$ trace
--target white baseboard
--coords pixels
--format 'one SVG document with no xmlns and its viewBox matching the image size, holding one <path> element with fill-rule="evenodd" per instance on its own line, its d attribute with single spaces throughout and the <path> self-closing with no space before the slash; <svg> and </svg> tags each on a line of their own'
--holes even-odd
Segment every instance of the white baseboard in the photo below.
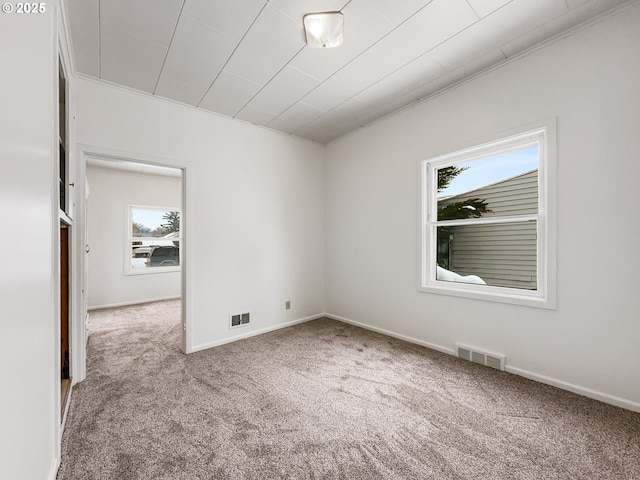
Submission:
<svg viewBox="0 0 640 480">
<path fill-rule="evenodd" d="M 73 391 L 73 390 L 75 383 L 74 384 L 72 380 L 72 383 L 69 388 L 69 391 L 67 400 L 63 414 L 60 429 L 59 441 L 62 442 L 62 439 L 64 431 L 66 424 L 68 414 L 70 407 Z"/>
<path fill-rule="evenodd" d="M 291 321 L 257 330 L 249 331 L 249 332 L 237 335 L 220 340 L 194 346 L 187 352 L 188 354 L 193 353 L 222 345 L 277 330 L 299 324 L 325 317 L 326 315 L 323 313 Z"/>
<path fill-rule="evenodd" d="M 455 350 L 450 348 L 423 341 L 416 338 L 407 336 L 359 322 L 346 318 L 331 314 L 325 314 L 326 317 L 332 319 L 345 323 L 360 327 L 364 329 L 379 333 L 425 347 L 434 350 L 451 355 L 455 355 Z"/>
<path fill-rule="evenodd" d="M 640 403 L 607 394 L 567 382 L 542 375 L 526 370 L 517 367 L 506 365 L 505 370 L 510 373 L 530 379 L 541 383 L 546 384 L 612 405 L 636 412 L 640 412 Z M 327 313 L 323 316 L 339 321 L 396 338 L 444 353 L 456 356 L 456 350 L 427 342 L 411 337 L 351 320 L 350 319 Z"/>
<path fill-rule="evenodd" d="M 545 384 L 549 385 L 609 404 L 640 413 L 640 403 L 607 394 L 584 387 L 542 375 L 519 368 L 506 365 L 505 370 L 508 372 L 517 375 Z"/>
<path fill-rule="evenodd" d="M 122 302 L 110 304 L 94 306 L 91 306 L 86 309 L 89 311 L 110 308 L 126 306 L 136 305 L 140 304 L 151 303 L 159 301 L 180 299 L 182 296 L 170 296 L 168 297 L 164 297 L 149 299 L 139 300 L 126 302 Z"/>
<path fill-rule="evenodd" d="M 57 475 L 59 467 L 60 467 L 60 459 L 58 458 L 54 458 L 52 462 L 52 466 L 51 467 L 48 475 L 47 476 L 47 480 L 56 480 Z"/>
</svg>

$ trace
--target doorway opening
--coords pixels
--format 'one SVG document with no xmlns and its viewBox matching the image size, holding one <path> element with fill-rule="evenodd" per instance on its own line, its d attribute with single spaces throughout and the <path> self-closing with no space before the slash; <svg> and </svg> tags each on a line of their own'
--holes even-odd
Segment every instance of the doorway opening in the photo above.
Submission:
<svg viewBox="0 0 640 480">
<path fill-rule="evenodd" d="M 61 418 L 63 418 L 66 406 L 71 389 L 70 348 L 70 331 L 69 327 L 70 319 L 70 258 L 69 253 L 70 243 L 69 226 L 61 221 L 60 228 L 60 368 Z"/>
<path fill-rule="evenodd" d="M 74 185 L 70 181 L 70 174 L 68 150 L 68 96 L 65 69 L 61 58 L 58 58 L 58 181 L 59 185 L 58 208 L 58 215 L 60 220 L 59 241 L 59 282 L 60 302 L 59 313 L 60 323 L 59 327 L 60 337 L 60 371 L 59 375 L 60 387 L 60 422 L 64 422 L 64 414 L 71 392 L 72 379 L 71 356 L 70 327 L 72 316 L 71 311 L 72 303 L 71 285 L 72 227 L 73 223 L 71 209 L 73 202 L 68 190 Z"/>
<path fill-rule="evenodd" d="M 183 169 L 151 162 L 94 154 L 86 156 L 86 177 L 89 194 L 86 201 L 86 216 L 87 270 L 85 290 L 88 319 L 86 326 L 89 334 L 101 328 L 98 323 L 105 312 L 123 312 L 127 307 L 170 301 L 179 303 L 178 313 L 175 317 L 175 325 L 181 327 L 181 345 L 175 345 L 185 352 L 184 284 L 184 174 Z"/>
</svg>

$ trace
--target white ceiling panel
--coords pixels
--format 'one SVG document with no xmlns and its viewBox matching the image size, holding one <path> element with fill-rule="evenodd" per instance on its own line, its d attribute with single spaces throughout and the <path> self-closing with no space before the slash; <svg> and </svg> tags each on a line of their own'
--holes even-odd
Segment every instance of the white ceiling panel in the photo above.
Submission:
<svg viewBox="0 0 640 480">
<path fill-rule="evenodd" d="M 184 2 L 183 13 L 187 14 L 233 37 L 237 40 L 241 39 L 267 2 L 266 0 L 244 0 L 240 1 L 226 0 L 187 0 Z"/>
<path fill-rule="evenodd" d="M 304 98 L 304 102 L 321 110 L 330 110 L 401 67 L 419 55 L 420 49 L 415 49 L 413 45 L 420 45 L 423 52 L 428 50 L 467 25 L 478 20 L 465 0 L 436 0 L 398 28 L 343 68 Z M 394 38 L 388 46 L 386 40 L 390 37 Z M 410 42 L 410 38 L 417 38 L 415 43 Z"/>
<path fill-rule="evenodd" d="M 483 71 L 492 66 L 504 61 L 505 57 L 503 53 L 500 49 L 495 49 L 463 65 L 454 71 L 449 77 L 449 81 L 457 82 Z M 436 79 L 437 83 L 440 79 Z"/>
<path fill-rule="evenodd" d="M 176 25 L 183 4 L 183 0 L 164 0 L 160 3 L 156 0 L 109 0 L 100 2 L 100 21 L 104 24 L 112 25 L 154 43 L 168 47 Z"/>
<path fill-rule="evenodd" d="M 304 34 L 302 23 L 296 22 L 272 6 L 267 5 L 237 49 L 225 69 L 248 80 L 264 85 L 275 75 L 305 46 Z"/>
<path fill-rule="evenodd" d="M 259 92 L 262 86 L 227 72 L 223 71 L 209 90 L 199 106 L 204 109 L 209 110 L 233 117 Z"/>
<path fill-rule="evenodd" d="M 294 134 L 322 143 L 327 143 L 330 139 L 335 138 L 337 133 L 347 128 L 347 132 L 359 127 L 357 120 L 350 118 L 342 118 L 338 120 L 321 118 L 302 128 L 294 132 Z"/>
<path fill-rule="evenodd" d="M 202 90 L 208 89 L 231 55 L 237 44 L 235 39 L 201 22 L 183 14 L 180 18 L 162 73 L 163 75 L 180 82 Z"/>
<path fill-rule="evenodd" d="M 101 74 L 103 79 L 150 93 L 154 91 L 166 53 L 166 48 L 153 43 L 114 27 L 104 24 L 101 28 Z"/>
<path fill-rule="evenodd" d="M 566 12 L 567 6 L 563 0 L 537 0 L 533 3 L 529 0 L 514 0 L 508 4 L 460 33 L 446 43 L 440 45 L 429 54 L 447 70 L 451 71 L 475 59 L 532 29 L 532 25 L 542 24 L 557 16 Z"/>
<path fill-rule="evenodd" d="M 478 15 L 481 19 L 486 16 L 513 0 L 468 0 L 469 3 L 474 10 Z"/>
<path fill-rule="evenodd" d="M 529 48 L 594 19 L 629 0 L 200 0 L 59 0 L 69 19 L 75 71 L 201 108 L 324 143 L 410 103 L 448 87 Z M 306 47 L 302 19 L 306 13 L 338 10 L 344 15 L 344 44 L 337 48 L 318 49 Z"/>
<path fill-rule="evenodd" d="M 347 70 L 345 69 L 339 71 L 302 99 L 305 103 L 312 106 L 320 110 L 329 111 L 371 85 L 373 80 L 369 77 L 369 71 L 370 67 L 367 63 L 362 65 L 358 64 Z M 357 69 L 361 66 L 361 70 Z"/>
<path fill-rule="evenodd" d="M 288 65 L 272 80 L 251 100 L 250 105 L 255 107 L 278 115 L 295 103 L 321 83 L 318 80 Z"/>
<path fill-rule="evenodd" d="M 371 4 L 391 22 L 395 25 L 399 25 L 405 21 L 410 17 L 430 3 L 430 1 L 420 0 L 406 0 L 402 1 L 394 0 L 368 0 Z"/>
<path fill-rule="evenodd" d="M 197 89 L 191 86 L 176 81 L 165 76 L 161 75 L 155 90 L 154 94 L 166 98 L 194 106 L 197 106 L 205 95 L 206 91 Z"/>
<path fill-rule="evenodd" d="M 100 51 L 99 0 L 69 0 L 69 4 L 68 13 L 71 33 L 73 41 L 73 48 L 76 71 L 95 77 L 100 77 Z"/>
<path fill-rule="evenodd" d="M 456 70 L 440 77 L 410 92 L 410 95 L 418 99 L 424 98 L 434 93 L 486 69 L 491 66 L 506 60 L 501 50 L 497 49 L 487 53 L 460 67 Z"/>
<path fill-rule="evenodd" d="M 257 125 L 265 125 L 277 117 L 277 116 L 269 112 L 264 111 L 251 106 L 246 106 L 234 117 Z"/>
<path fill-rule="evenodd" d="M 424 55 L 397 71 L 374 84 L 358 94 L 355 98 L 363 103 L 374 105 L 380 103 L 384 103 L 396 96 L 401 96 L 415 89 L 440 77 L 446 73 L 436 62 L 426 55 Z"/>
<path fill-rule="evenodd" d="M 325 80 L 393 29 L 394 25 L 366 1 L 354 0 L 343 9 L 344 21 L 344 32 L 345 42 L 341 47 L 330 49 L 306 48 L 291 61 L 291 65 L 308 74 L 320 80 Z"/>
<path fill-rule="evenodd" d="M 315 119 L 321 116 L 323 112 L 301 102 L 298 102 L 275 119 L 268 123 L 268 127 L 288 133 L 292 133 L 313 121 Z"/>
<path fill-rule="evenodd" d="M 294 20 L 301 22 L 305 14 L 310 13 L 322 12 L 339 11 L 347 4 L 348 4 L 350 0 L 269 0 L 270 4 Z"/>
<path fill-rule="evenodd" d="M 333 135 L 335 131 L 347 128 L 351 129 L 359 127 L 363 118 L 367 106 L 354 98 L 344 102 L 330 112 L 325 113 L 309 124 L 296 131 L 295 133 L 305 132 L 305 136 L 316 130 L 323 132 L 320 141 L 324 141 L 325 135 Z M 318 141 L 318 136 L 313 138 Z"/>
<path fill-rule="evenodd" d="M 326 118 L 334 121 L 342 119 L 349 119 L 358 120 L 367 109 L 367 105 L 354 98 L 351 98 L 340 105 L 330 112 L 325 113 Z"/>
<path fill-rule="evenodd" d="M 348 69 L 356 63 L 369 65 L 368 74 L 373 82 L 391 73 L 410 62 L 457 33 L 477 21 L 477 17 L 465 0 L 435 0 L 362 54 L 351 64 L 344 68 Z"/>
<path fill-rule="evenodd" d="M 370 104 L 366 110 L 362 114 L 360 118 L 360 125 L 363 126 L 385 116 L 390 114 L 416 102 L 416 98 L 411 95 L 403 95 L 399 96 L 393 97 L 375 104 Z"/>
</svg>

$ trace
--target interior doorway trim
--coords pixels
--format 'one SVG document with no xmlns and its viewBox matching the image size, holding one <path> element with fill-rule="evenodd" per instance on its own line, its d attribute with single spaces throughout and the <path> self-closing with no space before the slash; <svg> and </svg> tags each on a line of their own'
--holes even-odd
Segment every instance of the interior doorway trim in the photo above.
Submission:
<svg viewBox="0 0 640 480">
<path fill-rule="evenodd" d="M 190 286 L 191 257 L 190 225 L 191 213 L 190 186 L 191 166 L 186 162 L 173 159 L 144 154 L 123 151 L 85 144 L 78 144 L 80 190 L 78 194 L 78 207 L 80 224 L 78 230 L 76 250 L 81 257 L 76 259 L 77 269 L 76 273 L 85 283 L 86 251 L 89 247 L 87 242 L 86 219 L 87 197 L 87 160 L 92 159 L 131 162 L 178 169 L 182 171 L 182 214 L 181 221 L 182 225 L 181 254 L 181 294 L 182 298 L 181 307 L 182 334 L 180 347 L 183 353 L 192 353 L 192 347 L 191 328 L 192 324 L 190 316 L 191 308 L 189 292 Z M 86 315 L 88 310 L 87 299 L 83 292 L 76 292 L 80 303 L 78 310 L 83 318 L 74 325 L 74 338 L 78 342 L 74 346 L 77 353 L 73 360 L 78 363 L 74 366 L 79 375 L 77 382 L 86 378 L 86 340 L 87 336 Z"/>
</svg>

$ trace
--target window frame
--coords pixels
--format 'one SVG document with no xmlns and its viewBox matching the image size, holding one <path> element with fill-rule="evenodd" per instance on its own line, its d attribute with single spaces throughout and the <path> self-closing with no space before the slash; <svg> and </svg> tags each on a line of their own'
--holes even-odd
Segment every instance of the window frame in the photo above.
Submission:
<svg viewBox="0 0 640 480">
<path fill-rule="evenodd" d="M 126 206 L 125 220 L 126 218 L 125 233 L 124 276 L 154 274 L 180 272 L 182 263 L 182 209 L 174 207 L 155 206 L 132 204 Z M 180 246 L 180 255 L 179 253 L 180 264 L 175 266 L 159 266 L 151 268 L 133 268 L 131 260 L 132 242 L 137 241 L 149 241 L 149 238 L 155 237 L 135 237 L 132 235 L 133 209 L 156 210 L 166 212 L 180 212 L 180 234 L 177 240 Z"/>
<path fill-rule="evenodd" d="M 472 146 L 420 161 L 419 249 L 418 290 L 424 292 L 550 309 L 556 309 L 556 123 L 554 118 L 514 130 Z M 537 226 L 536 230 L 537 274 L 536 290 L 442 281 L 436 279 L 437 249 L 437 227 L 469 225 L 492 225 L 535 220 Z M 539 159 L 538 170 L 538 213 L 530 214 L 437 221 L 438 202 L 437 169 L 511 151 L 521 150 L 534 145 L 538 146 Z"/>
</svg>

